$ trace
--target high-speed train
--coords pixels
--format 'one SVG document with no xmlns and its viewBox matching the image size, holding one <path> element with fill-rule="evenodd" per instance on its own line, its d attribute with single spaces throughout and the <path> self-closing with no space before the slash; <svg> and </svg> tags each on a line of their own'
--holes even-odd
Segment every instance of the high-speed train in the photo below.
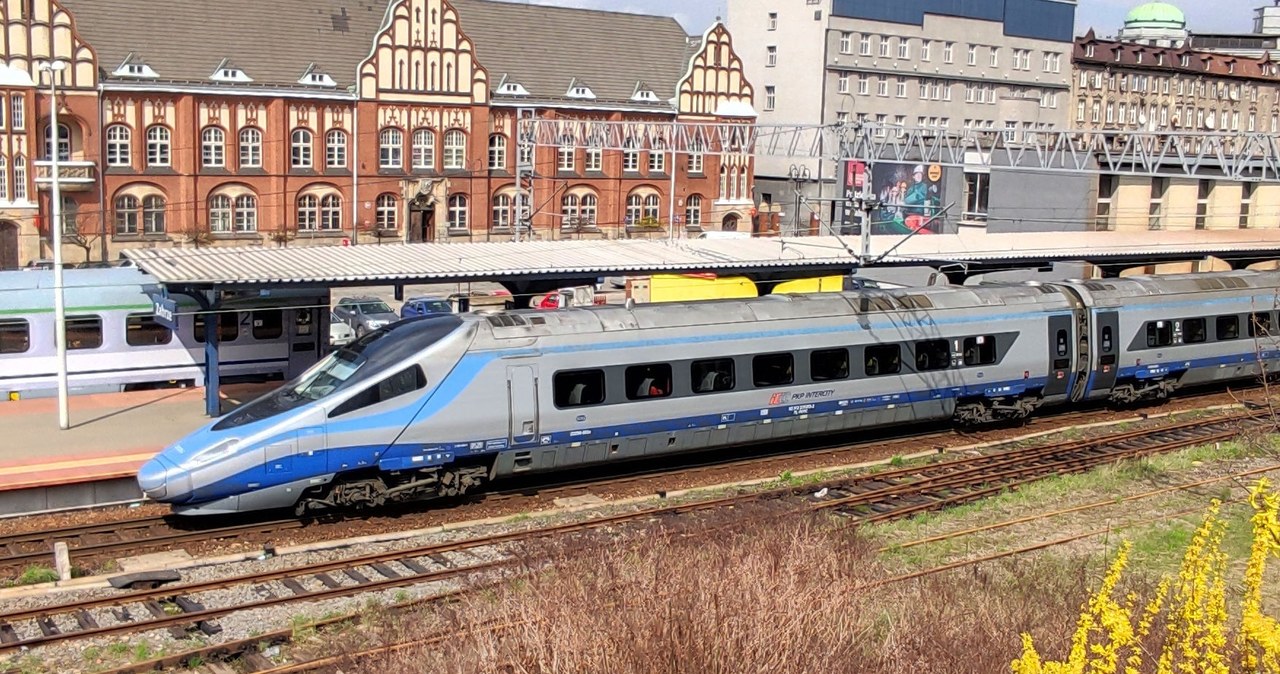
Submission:
<svg viewBox="0 0 1280 674">
<path fill-rule="evenodd" d="M 525 311 L 418 318 L 383 328 L 334 353 L 295 380 L 184 438 L 144 465 L 137 478 L 145 494 L 190 515 L 292 507 L 301 514 L 313 508 L 371 506 L 393 501 L 460 494 L 512 475 L 887 425 L 956 420 L 973 423 L 1023 417 L 1042 407 L 1103 398 L 1122 403 L 1165 396 L 1180 386 L 1252 378 L 1280 358 L 1273 339 L 1280 273 L 1228 273 L 1018 285 L 928 287 L 637 306 L 600 306 L 547 312 Z"/>
<path fill-rule="evenodd" d="M 150 292 L 159 292 L 157 280 L 133 267 L 64 271 L 69 392 L 74 394 L 112 392 L 158 385 L 204 385 L 204 318 L 193 299 L 175 295 L 179 303 L 176 333 L 156 321 Z M 293 378 L 317 362 L 328 348 L 328 290 L 283 290 L 267 296 L 228 297 L 218 315 L 221 360 L 220 373 L 225 378 Z M 0 396 L 4 399 L 54 395 L 57 391 L 53 271 L 6 271 L 0 273 Z"/>
</svg>

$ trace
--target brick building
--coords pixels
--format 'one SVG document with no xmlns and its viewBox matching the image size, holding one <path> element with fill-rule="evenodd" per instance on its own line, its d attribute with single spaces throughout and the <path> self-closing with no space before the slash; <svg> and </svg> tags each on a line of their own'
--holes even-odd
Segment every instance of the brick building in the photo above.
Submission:
<svg viewBox="0 0 1280 674">
<path fill-rule="evenodd" d="M 333 244 L 343 242 L 509 240 L 523 213 L 515 178 L 518 161 L 533 168 L 526 211 L 535 237 L 544 239 L 665 235 L 673 218 L 678 231 L 745 227 L 750 215 L 753 169 L 749 155 L 681 154 L 639 145 L 632 151 L 539 147 L 532 157 L 519 157 L 514 131 L 517 115 L 643 123 L 677 120 L 754 121 L 753 93 L 723 25 L 691 37 L 671 18 L 478 0 L 181 0 L 160 4 L 139 0 L 0 0 L 0 109 L 0 269 L 48 256 L 49 153 L 60 153 L 66 260 L 112 259 L 128 247 Z M 39 64 L 52 58 L 70 64 L 58 74 L 59 130 L 49 129 L 49 75 Z"/>
<path fill-rule="evenodd" d="M 1280 133 L 1280 64 L 1268 57 L 1255 58 L 1194 50 L 1186 46 L 1164 46 L 1099 39 L 1092 31 L 1076 40 L 1073 61 L 1072 119 L 1076 128 L 1114 132 Z M 1095 228 L 1128 230 L 1276 228 L 1280 223 L 1280 184 L 1226 179 L 1223 168 L 1207 161 L 1198 171 L 1198 178 L 1176 178 L 1100 175 Z"/>
</svg>

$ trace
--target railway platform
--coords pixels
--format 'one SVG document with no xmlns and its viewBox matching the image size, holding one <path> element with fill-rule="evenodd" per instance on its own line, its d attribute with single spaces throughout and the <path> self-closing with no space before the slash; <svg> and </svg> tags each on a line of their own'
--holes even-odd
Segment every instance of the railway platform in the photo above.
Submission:
<svg viewBox="0 0 1280 674">
<path fill-rule="evenodd" d="M 57 426 L 57 399 L 41 398 L 0 403 L 0 517 L 42 511 L 130 501 L 142 497 L 133 478 L 138 468 L 160 450 L 208 421 L 204 413 L 204 388 L 188 388 L 77 396 L 70 397 L 71 428 L 62 432 Z M 270 388 L 269 384 L 222 386 L 220 396 L 224 413 Z"/>
</svg>

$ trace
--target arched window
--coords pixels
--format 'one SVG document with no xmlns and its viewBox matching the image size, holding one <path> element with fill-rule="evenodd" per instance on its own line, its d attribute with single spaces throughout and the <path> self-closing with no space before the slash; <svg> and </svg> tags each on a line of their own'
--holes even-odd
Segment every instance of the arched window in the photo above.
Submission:
<svg viewBox="0 0 1280 674">
<path fill-rule="evenodd" d="M 725 200 L 729 199 L 728 190 L 729 190 L 728 183 L 728 168 L 725 166 L 721 166 L 720 171 L 720 187 L 719 189 L 720 199 Z"/>
<path fill-rule="evenodd" d="M 332 129 L 326 135 L 326 166 L 329 168 L 345 168 L 347 165 L 347 136 L 346 132 L 336 129 Z"/>
<path fill-rule="evenodd" d="M 701 139 L 695 138 L 692 142 L 690 148 L 690 152 L 688 156 L 688 173 L 702 173 L 704 169 L 704 146 Z"/>
<path fill-rule="evenodd" d="M 341 229 L 342 200 L 340 196 L 336 194 L 329 194 L 322 198 L 320 204 L 320 226 L 322 230 L 329 231 L 336 231 Z"/>
<path fill-rule="evenodd" d="M 7 160 L 0 154 L 0 201 L 9 201 L 8 176 L 8 169 Z"/>
<path fill-rule="evenodd" d="M 312 154 L 313 136 L 310 130 L 304 128 L 294 129 L 291 135 L 291 166 L 294 168 L 311 168 L 313 164 L 312 159 Z"/>
<path fill-rule="evenodd" d="M 505 136 L 500 134 L 492 134 L 489 139 L 489 149 L 488 164 L 490 170 L 502 170 L 506 168 L 506 160 L 507 140 Z"/>
<path fill-rule="evenodd" d="M 257 168 L 262 166 L 262 132 L 256 128 L 245 128 L 239 132 L 239 167 L 244 168 Z"/>
<path fill-rule="evenodd" d="M 737 190 L 739 182 L 739 170 L 736 166 L 730 169 L 729 178 L 728 191 L 726 195 L 727 199 L 734 201 L 738 200 L 739 196 Z"/>
<path fill-rule="evenodd" d="M 413 136 L 412 160 L 413 168 L 419 170 L 434 170 L 436 165 L 435 158 L 435 134 L 433 130 L 424 128 L 415 129 Z"/>
<path fill-rule="evenodd" d="M 219 127 L 207 127 L 202 133 L 202 166 L 207 167 L 221 167 L 225 165 L 225 132 Z"/>
<path fill-rule="evenodd" d="M 452 231 L 464 231 L 468 230 L 468 209 L 467 196 L 460 194 L 456 194 L 449 197 L 448 204 L 448 228 Z"/>
<path fill-rule="evenodd" d="M 131 165 L 131 130 L 128 126 L 121 124 L 116 124 L 108 127 L 106 131 L 107 153 L 107 162 L 108 166 L 118 167 Z"/>
<path fill-rule="evenodd" d="M 398 229 L 398 200 L 395 194 L 385 193 L 378 196 L 376 202 L 376 224 L 378 229 L 383 230 L 394 230 Z"/>
<path fill-rule="evenodd" d="M 166 230 L 166 201 L 163 196 L 155 195 L 144 196 L 142 209 L 143 234 L 164 234 Z"/>
<path fill-rule="evenodd" d="M 232 214 L 232 199 L 225 195 L 215 195 L 209 198 L 209 228 L 211 233 L 227 233 L 231 232 Z"/>
<path fill-rule="evenodd" d="M 298 197 L 297 202 L 297 225 L 299 231 L 316 231 L 318 224 L 318 199 L 313 195 L 309 194 L 305 194 Z"/>
<path fill-rule="evenodd" d="M 648 168 L 650 173 L 664 173 L 666 156 L 665 145 L 661 140 L 655 142 L 649 153 L 649 161 Z"/>
<path fill-rule="evenodd" d="M 743 167 L 739 175 L 739 184 L 737 193 L 739 200 L 747 200 L 751 198 L 750 192 L 748 190 L 748 186 L 749 172 L 746 167 Z"/>
<path fill-rule="evenodd" d="M 379 143 L 380 149 L 379 154 L 380 168 L 387 169 L 403 169 L 403 134 L 399 129 L 388 128 L 382 130 L 379 135 Z"/>
<path fill-rule="evenodd" d="M 659 220 L 660 201 L 657 194 L 650 194 L 644 198 L 643 218 L 654 223 Z"/>
<path fill-rule="evenodd" d="M 58 124 L 57 142 L 58 161 L 70 161 L 71 157 L 71 133 L 69 127 L 65 124 Z M 47 159 L 52 157 L 52 147 L 54 140 L 54 136 L 51 125 L 45 127 L 45 134 L 44 157 Z"/>
<path fill-rule="evenodd" d="M 20 155 L 14 157 L 13 163 L 14 193 L 14 201 L 19 202 L 26 202 L 28 198 L 27 169 L 27 163 L 24 156 Z"/>
<path fill-rule="evenodd" d="M 593 194 L 586 194 L 581 197 L 579 217 L 581 223 L 586 226 L 594 226 L 597 222 L 597 214 L 598 202 L 597 197 Z"/>
<path fill-rule="evenodd" d="M 626 203 L 626 225 L 638 225 L 642 217 L 642 197 L 638 194 L 633 194 L 628 196 Z"/>
<path fill-rule="evenodd" d="M 114 211 L 115 233 L 119 235 L 130 235 L 138 233 L 139 200 L 134 196 L 130 195 L 123 195 L 116 198 L 114 204 Z"/>
<path fill-rule="evenodd" d="M 561 207 L 562 221 L 562 227 L 569 228 L 576 227 L 580 224 L 579 219 L 579 207 L 580 201 L 578 196 L 573 194 L 567 194 L 562 199 Z"/>
<path fill-rule="evenodd" d="M 236 232 L 257 232 L 257 201 L 255 196 L 246 194 L 236 197 L 235 202 L 234 224 Z"/>
<path fill-rule="evenodd" d="M 510 228 L 511 224 L 511 197 L 505 194 L 498 194 L 493 198 L 491 221 L 491 229 L 498 230 L 505 230 Z"/>
<path fill-rule="evenodd" d="M 147 165 L 151 167 L 169 167 L 171 160 L 170 145 L 171 133 L 167 127 L 156 125 L 148 128 L 147 133 Z"/>
<path fill-rule="evenodd" d="M 686 225 L 692 227 L 700 226 L 702 221 L 702 196 L 694 194 L 690 196 L 686 199 L 685 220 Z"/>
<path fill-rule="evenodd" d="M 444 138 L 444 168 L 448 170 L 461 169 L 465 168 L 465 147 L 466 139 L 465 134 L 460 130 L 454 129 L 446 132 Z"/>
<path fill-rule="evenodd" d="M 561 142 L 557 151 L 557 171 L 571 172 L 575 170 L 576 153 L 576 149 L 573 138 L 567 135 L 562 137 Z"/>
</svg>

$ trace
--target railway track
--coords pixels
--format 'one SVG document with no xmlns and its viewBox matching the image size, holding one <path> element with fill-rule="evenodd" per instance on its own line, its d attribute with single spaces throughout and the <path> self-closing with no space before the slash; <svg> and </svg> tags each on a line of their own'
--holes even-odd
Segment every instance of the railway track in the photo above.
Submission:
<svg viewBox="0 0 1280 674">
<path fill-rule="evenodd" d="M 319 540 L 324 529 L 331 528 L 343 538 L 362 535 L 364 529 L 393 527 L 400 530 L 416 530 L 437 524 L 442 511 L 429 504 L 412 504 L 371 516 L 341 516 L 313 519 L 247 517 L 219 526 L 218 521 L 152 516 L 0 536 L 0 578 L 14 577 L 31 565 L 48 565 L 54 542 L 67 542 L 75 567 L 93 570 L 114 559 L 190 545 L 229 541 L 268 544 L 291 532 L 311 528 L 310 537 Z M 537 497 L 545 500 L 586 494 L 594 491 L 623 489 L 658 476 L 683 479 L 754 469 L 763 474 L 779 474 L 793 463 L 827 456 L 834 465 L 857 462 L 858 455 L 874 447 L 880 457 L 936 450 L 998 436 L 1007 430 L 969 432 L 957 429 L 911 434 L 895 429 L 876 433 L 872 439 L 852 444 L 830 444 L 830 438 L 811 449 L 794 450 L 794 443 L 774 443 L 746 449 L 732 457 L 723 452 L 704 452 L 615 467 L 612 475 L 601 479 L 598 473 L 579 471 L 580 475 L 552 482 L 532 482 L 481 494 L 473 501 L 450 505 L 464 520 L 466 511 L 478 504 L 488 505 Z M 1035 418 L 1018 429 L 1023 432 L 1058 428 L 1085 420 L 1101 418 L 1109 412 L 1088 409 Z"/>
<path fill-rule="evenodd" d="M 0 614 L 0 654 L 59 642 L 166 629 L 176 637 L 197 634 L 213 637 L 219 633 L 218 619 L 232 613 L 292 603 L 320 601 L 396 588 L 500 572 L 511 563 L 507 546 L 580 532 L 765 501 L 783 503 L 783 508 L 770 510 L 770 517 L 816 510 L 834 510 L 849 515 L 854 522 L 879 521 L 967 502 L 1050 475 L 1082 471 L 1115 462 L 1231 438 L 1248 428 L 1265 423 L 1260 415 L 1241 414 L 1209 420 L 1196 420 L 1159 428 L 1116 433 L 1097 438 L 1009 448 L 980 455 L 850 477 L 801 488 L 785 488 L 641 510 L 560 525 L 356 557 L 202 583 L 186 584 L 70 603 L 54 607 Z M 143 666 L 176 666 L 182 658 L 208 657 L 214 650 L 188 652 L 117 671 L 143 671 Z M 251 587 L 258 599 L 217 604 L 217 590 Z M 227 643 L 210 648 L 227 650 Z"/>
</svg>

